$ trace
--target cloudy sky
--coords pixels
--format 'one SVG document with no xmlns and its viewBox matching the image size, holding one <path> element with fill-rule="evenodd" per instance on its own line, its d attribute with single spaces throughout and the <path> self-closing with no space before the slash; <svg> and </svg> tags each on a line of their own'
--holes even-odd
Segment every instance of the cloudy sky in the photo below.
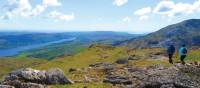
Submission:
<svg viewBox="0 0 200 88">
<path fill-rule="evenodd" d="M 155 31 L 170 24 L 176 23 L 188 19 L 196 19 L 200 18 L 200 0 L 0 0 L 0 31 L 8 31 L 12 30 L 17 31 L 28 31 L 51 32 L 76 31 L 116 31 L 134 33 L 147 33 Z"/>
</svg>

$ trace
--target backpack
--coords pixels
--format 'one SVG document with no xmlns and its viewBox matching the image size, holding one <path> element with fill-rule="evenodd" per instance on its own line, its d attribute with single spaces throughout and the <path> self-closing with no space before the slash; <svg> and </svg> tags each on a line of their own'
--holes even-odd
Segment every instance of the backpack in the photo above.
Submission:
<svg viewBox="0 0 200 88">
<path fill-rule="evenodd" d="M 183 54 L 187 54 L 187 49 L 185 48 L 183 48 L 182 51 Z"/>
</svg>

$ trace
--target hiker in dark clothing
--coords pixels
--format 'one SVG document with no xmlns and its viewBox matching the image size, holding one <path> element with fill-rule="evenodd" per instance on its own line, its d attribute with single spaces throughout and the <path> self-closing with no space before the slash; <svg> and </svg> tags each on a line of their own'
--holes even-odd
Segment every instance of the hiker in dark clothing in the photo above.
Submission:
<svg viewBox="0 0 200 88">
<path fill-rule="evenodd" d="M 172 45 L 170 45 L 167 50 L 167 51 L 169 58 L 169 63 L 173 64 L 173 62 L 172 58 L 175 51 L 175 47 Z"/>
<path fill-rule="evenodd" d="M 184 58 L 185 59 L 187 55 L 187 49 L 185 44 L 184 43 L 180 49 L 179 48 L 180 59 L 182 64 L 185 64 Z"/>
</svg>

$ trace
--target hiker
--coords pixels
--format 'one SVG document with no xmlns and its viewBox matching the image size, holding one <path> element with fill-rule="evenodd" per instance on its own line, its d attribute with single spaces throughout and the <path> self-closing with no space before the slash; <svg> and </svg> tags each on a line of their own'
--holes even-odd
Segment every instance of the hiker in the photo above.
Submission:
<svg viewBox="0 0 200 88">
<path fill-rule="evenodd" d="M 168 55 L 169 59 L 169 63 L 173 64 L 173 62 L 172 58 L 175 51 L 175 49 L 174 45 L 170 45 L 167 50 Z"/>
<path fill-rule="evenodd" d="M 182 64 L 185 64 L 184 58 L 185 59 L 187 55 L 187 49 L 185 44 L 183 44 L 179 50 L 180 58 Z"/>
</svg>

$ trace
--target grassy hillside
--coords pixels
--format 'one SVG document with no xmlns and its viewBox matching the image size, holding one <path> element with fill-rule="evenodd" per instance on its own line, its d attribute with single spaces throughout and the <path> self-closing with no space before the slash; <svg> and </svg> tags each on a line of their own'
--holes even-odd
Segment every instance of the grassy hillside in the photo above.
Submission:
<svg viewBox="0 0 200 88">
<path fill-rule="evenodd" d="M 136 62 L 135 61 L 131 61 L 130 60 L 129 65 L 135 65 L 143 67 L 144 66 L 148 66 L 158 64 L 163 64 L 167 66 L 169 65 L 167 62 L 167 60 L 146 60 L 149 59 L 149 55 L 152 54 L 160 52 L 163 52 L 163 49 L 152 49 L 134 50 L 129 50 L 125 47 L 119 47 L 101 46 L 97 46 L 99 45 L 91 47 L 90 48 L 90 49 L 84 51 L 76 55 L 72 56 L 65 57 L 53 60 L 45 64 L 43 64 L 39 66 L 35 66 L 36 69 L 40 69 L 44 70 L 52 68 L 60 68 L 64 71 L 67 76 L 73 80 L 83 80 L 86 78 L 83 76 L 88 75 L 93 76 L 99 78 L 97 79 L 102 79 L 105 75 L 105 73 L 101 71 L 97 71 L 97 72 L 92 70 L 88 72 L 77 72 L 73 73 L 69 72 L 69 69 L 78 69 L 82 70 L 86 69 L 89 65 L 97 63 L 104 62 L 114 63 L 116 60 L 121 59 L 126 59 L 131 55 L 135 55 L 139 58 L 142 58 Z M 59 88 L 64 88 L 62 87 L 69 88 L 82 88 L 86 86 L 86 87 L 91 88 L 110 88 L 111 86 L 110 84 L 98 83 L 75 83 L 77 84 L 69 85 L 57 85 L 52 87 Z M 153 50 L 155 52 L 149 52 Z"/>
<path fill-rule="evenodd" d="M 200 49 L 195 49 L 197 50 L 193 50 L 189 51 L 188 57 L 185 59 L 190 62 L 196 61 L 200 61 Z"/>
<path fill-rule="evenodd" d="M 122 57 L 126 55 L 126 54 L 127 53 L 123 52 L 125 48 L 121 47 L 113 48 L 115 47 L 105 46 L 95 46 L 93 47 L 92 47 L 82 52 L 77 54 L 78 55 L 63 57 L 59 58 L 48 62 L 48 63 L 40 65 L 41 66 L 35 68 L 41 69 L 58 68 L 64 69 L 64 72 L 65 70 L 66 74 L 68 74 L 68 70 L 71 68 L 81 68 L 89 66 L 91 64 L 97 63 L 100 62 L 110 62 L 114 61 L 120 57 Z"/>
<path fill-rule="evenodd" d="M 171 66 L 172 65 L 168 63 L 168 60 L 166 56 L 165 49 L 155 48 L 142 49 L 132 50 L 126 47 L 115 47 L 103 45 L 92 45 L 94 46 L 90 46 L 90 48 L 86 49 L 79 53 L 75 55 L 69 56 L 63 56 L 59 58 L 49 61 L 38 59 L 27 59 L 26 55 L 21 55 L 20 57 L 13 59 L 2 59 L 0 63 L 0 69 L 4 69 L 0 71 L 0 76 L 2 76 L 6 74 L 15 69 L 17 69 L 25 67 L 31 67 L 36 69 L 45 70 L 53 68 L 59 68 L 63 70 L 66 76 L 75 81 L 80 80 L 85 80 L 85 76 L 91 76 L 101 80 L 105 75 L 104 71 L 100 70 L 88 70 L 89 65 L 102 62 L 116 63 L 114 62 L 120 59 L 126 60 L 130 57 L 134 57 L 138 60 L 130 60 L 128 61 L 128 65 L 133 65 L 139 67 L 145 67 L 155 65 Z M 85 87 L 90 88 L 111 88 L 112 86 L 111 84 L 99 83 L 94 82 L 90 83 L 76 83 L 72 85 L 52 85 L 53 88 L 81 88 Z M 189 54 L 186 60 L 187 60 L 188 64 L 189 62 L 200 61 L 200 49 L 195 49 L 197 50 L 189 50 Z M 68 71 L 71 69 L 75 69 L 78 71 L 72 72 Z M 177 53 L 175 57 L 177 63 L 177 61 L 179 61 Z M 123 68 L 122 65 L 118 65 L 119 68 Z"/>
<path fill-rule="evenodd" d="M 41 69 L 60 68 L 64 71 L 67 76 L 73 80 L 82 80 L 86 79 L 84 77 L 85 75 L 89 75 L 95 77 L 99 79 L 103 78 L 105 75 L 105 73 L 101 71 L 97 71 L 89 70 L 89 72 L 78 72 L 80 71 L 73 73 L 69 72 L 70 69 L 74 69 L 85 70 L 89 65 L 102 62 L 107 62 L 114 63 L 116 60 L 121 59 L 126 59 L 131 56 L 134 56 L 140 59 L 138 60 L 129 61 L 128 65 L 133 65 L 139 67 L 145 67 L 155 65 L 171 66 L 172 65 L 168 63 L 168 60 L 166 56 L 165 51 L 166 50 L 158 48 L 152 49 L 147 49 L 129 50 L 128 48 L 124 47 L 116 47 L 116 48 L 108 46 L 94 46 L 89 49 L 82 52 L 76 55 L 72 56 L 65 57 L 53 60 L 45 64 L 40 65 L 35 67 L 37 69 Z M 68 88 L 81 88 L 85 87 L 92 88 L 110 88 L 111 86 L 110 84 L 98 83 L 75 83 L 77 84 L 69 85 L 60 85 L 54 86 L 52 87 L 59 88 L 65 87 Z M 188 64 L 189 62 L 200 61 L 200 58 L 198 58 L 200 54 L 200 50 L 190 50 L 189 55 L 187 59 Z M 159 56 L 160 54 L 165 57 L 159 57 L 155 59 L 155 58 L 150 55 L 157 55 Z M 179 60 L 177 53 L 176 56 L 174 56 L 176 62 L 180 61 Z"/>
</svg>

